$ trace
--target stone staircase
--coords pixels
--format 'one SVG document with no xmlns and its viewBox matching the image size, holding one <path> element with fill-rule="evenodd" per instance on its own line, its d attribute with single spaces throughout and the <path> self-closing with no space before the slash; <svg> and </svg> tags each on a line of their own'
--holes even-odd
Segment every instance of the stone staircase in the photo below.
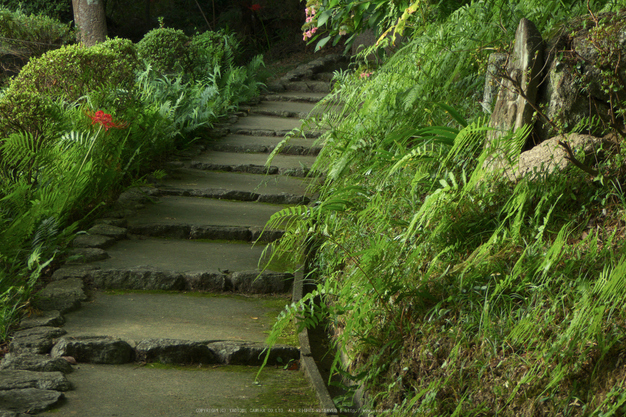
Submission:
<svg viewBox="0 0 626 417">
<path fill-rule="evenodd" d="M 292 301 L 294 274 L 276 261 L 261 271 L 265 245 L 281 236 L 282 230 L 262 231 L 270 216 L 288 205 L 308 203 L 314 196 L 307 195 L 307 186 L 316 178 L 307 176 L 321 145 L 315 144 L 319 131 L 304 132 L 305 137 L 293 140 L 273 160 L 271 166 L 264 166 L 269 154 L 289 131 L 301 127 L 301 122 L 328 91 L 329 69 L 339 65 L 340 57 L 330 55 L 298 68 L 270 86 L 275 92 L 264 96 L 256 105 L 247 106 L 211 131 L 218 139 L 196 145 L 167 162 L 166 176 L 155 181 L 155 185 L 130 189 L 121 195 L 114 208 L 73 241 L 73 256 L 55 272 L 50 283 L 32 301 L 41 314 L 23 320 L 0 367 L 0 417 L 53 410 L 55 415 L 98 416 L 189 416 L 207 413 L 230 417 L 241 414 L 329 416 L 336 413 L 308 353 L 301 352 L 302 340 L 292 328 L 270 352 L 267 368 L 256 378 L 265 350 L 264 341 L 277 314 Z M 301 363 L 311 383 L 299 371 Z"/>
</svg>

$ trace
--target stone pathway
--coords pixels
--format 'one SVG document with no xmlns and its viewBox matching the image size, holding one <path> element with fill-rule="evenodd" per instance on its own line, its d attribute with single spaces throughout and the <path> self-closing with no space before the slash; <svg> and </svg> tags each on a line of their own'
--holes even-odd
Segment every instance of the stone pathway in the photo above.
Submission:
<svg viewBox="0 0 626 417">
<path fill-rule="evenodd" d="M 33 304 L 43 315 L 23 320 L 0 367 L 0 417 L 48 411 L 61 416 L 191 416 L 210 414 L 223 416 L 248 415 L 330 415 L 336 412 L 319 378 L 305 334 L 295 335 L 295 325 L 270 352 L 269 366 L 256 379 L 265 346 L 264 341 L 277 315 L 302 285 L 277 262 L 261 273 L 258 266 L 265 244 L 280 237 L 280 229 L 261 233 L 270 216 L 288 205 L 309 203 L 306 174 L 320 148 L 312 143 L 321 132 L 305 132 L 305 138 L 295 140 L 274 159 L 270 168 L 264 166 L 268 156 L 286 133 L 300 126 L 300 121 L 328 91 L 329 68 L 337 64 L 337 57 L 325 57 L 299 68 L 271 86 L 277 93 L 266 96 L 258 105 L 245 108 L 212 131 L 222 138 L 195 146 L 167 165 L 168 175 L 153 186 L 132 189 L 122 194 L 113 210 L 74 240 L 74 258 L 53 274 L 53 281 L 35 297 Z"/>
</svg>

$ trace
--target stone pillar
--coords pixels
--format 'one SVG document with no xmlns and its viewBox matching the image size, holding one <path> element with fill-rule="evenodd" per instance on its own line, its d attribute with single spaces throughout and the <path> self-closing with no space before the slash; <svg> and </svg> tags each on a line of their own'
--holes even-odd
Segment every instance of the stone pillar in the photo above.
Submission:
<svg viewBox="0 0 626 417">
<path fill-rule="evenodd" d="M 538 85 L 540 81 L 543 62 L 543 41 L 541 35 L 534 24 L 526 19 L 522 19 L 516 31 L 514 50 L 510 55 L 491 120 L 491 127 L 496 129 L 488 134 L 487 145 L 491 144 L 512 129 L 516 130 L 532 122 L 534 109 L 530 103 L 535 104 Z"/>
</svg>

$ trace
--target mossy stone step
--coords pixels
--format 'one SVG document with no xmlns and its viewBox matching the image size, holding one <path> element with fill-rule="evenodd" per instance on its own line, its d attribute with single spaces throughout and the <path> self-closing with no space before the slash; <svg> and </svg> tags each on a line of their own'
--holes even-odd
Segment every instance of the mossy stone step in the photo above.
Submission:
<svg viewBox="0 0 626 417">
<path fill-rule="evenodd" d="M 190 163 L 191 168 L 220 171 L 237 172 L 244 172 L 256 174 L 267 174 L 274 175 L 279 174 L 297 176 L 303 176 L 308 173 L 308 169 L 312 166 L 316 159 L 314 156 L 292 155 L 276 155 L 268 168 L 265 164 L 267 160 L 267 154 L 243 154 L 227 152 L 212 152 L 207 154 L 196 157 Z"/>
<path fill-rule="evenodd" d="M 159 188 L 163 194 L 167 194 L 174 190 L 185 190 L 189 193 L 201 190 L 215 190 L 213 198 L 223 198 L 219 195 L 235 200 L 256 201 L 262 195 L 264 200 L 268 200 L 272 196 L 281 196 L 306 195 L 307 188 L 311 182 L 307 179 L 282 176 L 267 177 L 267 176 L 244 173 L 211 171 L 188 168 L 177 168 L 165 179 L 161 181 Z"/>
<path fill-rule="evenodd" d="M 135 291 L 98 291 L 93 294 L 91 302 L 85 304 L 81 310 L 67 314 L 64 329 L 73 337 L 78 337 L 97 334 L 110 336 L 133 342 L 150 339 L 172 339 L 211 343 L 219 341 L 250 342 L 263 343 L 277 316 L 291 300 L 284 296 L 245 296 L 229 294 L 149 292 Z M 293 345 L 296 341 L 295 336 L 288 342 Z M 279 343 L 287 343 L 286 339 Z"/>
<path fill-rule="evenodd" d="M 282 142 L 284 138 L 271 136 L 260 137 L 247 135 L 239 135 L 233 134 L 225 137 L 218 141 L 213 142 L 208 145 L 211 150 L 218 151 L 244 153 L 270 153 Z M 321 150 L 321 145 L 316 144 L 316 140 L 308 139 L 293 138 L 280 149 L 278 153 L 292 155 L 317 155 Z"/>
</svg>

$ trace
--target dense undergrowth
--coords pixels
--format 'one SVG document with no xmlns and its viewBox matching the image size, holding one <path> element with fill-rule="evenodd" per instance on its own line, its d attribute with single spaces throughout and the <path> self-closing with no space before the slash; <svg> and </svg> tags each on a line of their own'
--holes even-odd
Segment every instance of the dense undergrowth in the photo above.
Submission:
<svg viewBox="0 0 626 417">
<path fill-rule="evenodd" d="M 429 16 L 428 2 L 418 2 L 423 9 L 404 23 L 413 30 L 410 41 L 370 75 L 371 62 L 354 72 L 337 74 L 335 89 L 325 104 L 341 104 L 343 111 L 326 113 L 321 125 L 330 128 L 321 139 L 326 144 L 313 169 L 326 174 L 317 205 L 287 208 L 274 216 L 268 226 L 288 221 L 287 233 L 274 247 L 275 256 L 288 256 L 299 266 L 304 252 L 312 253 L 311 276 L 318 289 L 280 315 L 274 336 L 295 316 L 311 327 L 327 316 L 337 345 L 336 371 L 369 391 L 368 409 L 387 410 L 387 415 L 454 416 L 614 416 L 626 414 L 625 360 L 626 300 L 625 212 L 623 150 L 596 167 L 600 174 L 594 178 L 576 168 L 514 183 L 484 168 L 490 151 L 484 145 L 489 119 L 482 114 L 481 103 L 485 60 L 493 50 L 507 50 L 522 16 L 535 22 L 544 35 L 556 31 L 580 15 L 576 24 L 599 25 L 596 16 L 625 7 L 619 2 L 518 1 L 493 0 L 472 2 L 443 16 L 439 7 Z M 514 159 L 523 149 L 526 130 L 506 135 L 498 146 Z M 623 96 L 612 109 L 623 124 Z M 623 93 L 623 84 L 614 90 Z"/>
<path fill-rule="evenodd" d="M 29 296 L 56 261 L 63 257 L 64 249 L 80 226 L 128 185 L 142 182 L 146 175 L 159 168 L 159 162 L 207 133 L 212 124 L 236 108 L 237 104 L 257 96 L 260 83 L 256 77 L 263 60 L 257 56 L 246 68 L 234 65 L 238 47 L 234 36 L 222 32 L 196 35 L 178 50 L 145 42 L 136 45 L 126 39 L 112 39 L 90 48 L 74 44 L 49 51 L 29 61 L 0 93 L 0 343 L 5 341 L 14 323 L 28 308 Z M 157 38 L 169 29 L 156 29 L 146 37 Z M 173 65 L 183 61 L 187 66 Z M 0 10 L 0 17 L 9 13 Z M 173 64 L 164 67 L 163 61 Z"/>
</svg>

